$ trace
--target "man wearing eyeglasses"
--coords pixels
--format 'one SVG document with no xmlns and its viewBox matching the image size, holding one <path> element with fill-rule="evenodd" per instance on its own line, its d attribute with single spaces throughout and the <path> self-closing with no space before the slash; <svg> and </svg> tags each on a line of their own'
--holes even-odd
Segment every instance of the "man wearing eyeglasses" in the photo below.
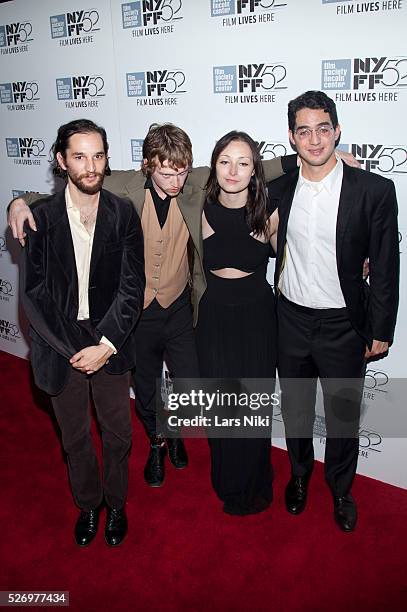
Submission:
<svg viewBox="0 0 407 612">
<path fill-rule="evenodd" d="M 357 513 L 351 489 L 357 465 L 359 420 L 366 360 L 384 357 L 393 339 L 398 303 L 399 261 L 396 194 L 393 183 L 388 179 L 345 165 L 334 153 L 341 133 L 334 101 L 323 92 L 308 91 L 288 104 L 289 139 L 301 160 L 300 168 L 269 184 L 269 194 L 279 211 L 278 246 L 275 273 L 275 286 L 278 296 L 279 345 L 278 368 L 282 391 L 282 409 L 291 468 L 291 477 L 285 491 L 286 508 L 291 514 L 299 514 L 305 509 L 309 483 L 314 463 L 313 432 L 317 382 L 319 377 L 323 393 L 326 430 L 325 477 L 333 496 L 335 521 L 343 531 L 351 531 L 356 527 Z M 366 257 L 370 263 L 370 286 L 361 278 L 360 271 Z"/>
</svg>

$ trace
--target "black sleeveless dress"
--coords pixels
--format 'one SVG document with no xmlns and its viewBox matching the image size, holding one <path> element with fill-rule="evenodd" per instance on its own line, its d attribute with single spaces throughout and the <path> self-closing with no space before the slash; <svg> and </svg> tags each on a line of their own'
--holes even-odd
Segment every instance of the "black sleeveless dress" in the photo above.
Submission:
<svg viewBox="0 0 407 612">
<path fill-rule="evenodd" d="M 276 320 L 274 294 L 265 276 L 270 247 L 251 236 L 245 218 L 245 208 L 229 209 L 218 203 L 207 202 L 204 207 L 206 219 L 215 232 L 204 241 L 204 261 L 207 283 L 207 289 L 200 303 L 196 334 L 200 373 L 203 378 L 266 378 L 275 379 L 276 361 Z M 271 441 L 271 426 L 268 438 L 209 438 L 211 453 L 211 476 L 213 486 L 218 496 L 224 503 L 224 511 L 230 514 L 243 515 L 259 512 L 266 509 L 272 501 L 272 471 L 270 459 Z M 239 279 L 224 279 L 215 275 L 210 271 L 227 267 L 236 268 L 252 274 Z"/>
</svg>

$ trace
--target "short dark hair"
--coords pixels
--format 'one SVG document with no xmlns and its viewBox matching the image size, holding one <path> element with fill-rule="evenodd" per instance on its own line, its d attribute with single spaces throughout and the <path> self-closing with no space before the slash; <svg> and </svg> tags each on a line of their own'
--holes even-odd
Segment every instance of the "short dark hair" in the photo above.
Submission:
<svg viewBox="0 0 407 612">
<path fill-rule="evenodd" d="M 254 174 L 251 178 L 248 188 L 248 199 L 245 209 L 246 222 L 251 231 L 255 234 L 265 234 L 268 238 L 268 219 L 269 215 L 267 210 L 268 196 L 266 188 L 264 172 L 261 157 L 256 142 L 245 132 L 233 130 L 229 132 L 219 139 L 216 143 L 211 156 L 210 171 L 209 177 L 205 187 L 206 191 L 206 198 L 209 203 L 216 202 L 219 196 L 220 188 L 217 178 L 216 165 L 219 157 L 225 148 L 232 142 L 237 141 L 244 142 L 250 147 L 253 159 L 254 170 Z"/>
<path fill-rule="evenodd" d="M 151 125 L 143 143 L 143 157 L 146 161 L 143 171 L 149 178 L 155 169 L 156 160 L 157 158 L 161 165 L 164 161 L 168 161 L 169 166 L 174 169 L 192 166 L 193 160 L 191 140 L 185 131 L 171 123 L 159 124 L 155 123 Z"/>
<path fill-rule="evenodd" d="M 87 119 L 76 119 L 59 127 L 56 139 L 51 148 L 50 155 L 50 161 L 52 168 L 53 174 L 65 178 L 67 174 L 60 166 L 57 159 L 57 154 L 60 153 L 65 159 L 66 155 L 66 151 L 69 147 L 69 140 L 72 135 L 79 133 L 84 134 L 97 133 L 102 137 L 104 151 L 107 158 L 109 146 L 107 140 L 106 130 L 92 121 Z M 110 175 L 111 171 L 107 160 L 105 175 Z"/>
<path fill-rule="evenodd" d="M 296 121 L 296 113 L 305 108 L 314 109 L 316 110 L 321 109 L 329 114 L 334 130 L 338 125 L 338 120 L 335 102 L 322 91 L 312 90 L 304 93 L 288 103 L 288 121 L 289 129 L 293 132 L 295 131 Z"/>
</svg>

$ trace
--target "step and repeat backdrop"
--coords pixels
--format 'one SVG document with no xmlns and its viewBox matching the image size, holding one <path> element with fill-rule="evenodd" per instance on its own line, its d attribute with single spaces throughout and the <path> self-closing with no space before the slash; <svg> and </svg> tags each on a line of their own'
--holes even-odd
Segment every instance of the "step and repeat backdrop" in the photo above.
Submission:
<svg viewBox="0 0 407 612">
<path fill-rule="evenodd" d="M 49 170 L 48 155 L 59 125 L 75 118 L 88 117 L 107 128 L 112 169 L 140 168 L 143 137 L 151 123 L 170 121 L 184 128 L 192 137 L 195 165 L 207 165 L 215 141 L 230 129 L 242 129 L 254 136 L 264 160 L 291 152 L 287 134 L 287 101 L 309 89 L 322 89 L 336 101 L 342 130 L 341 147 L 355 155 L 366 170 L 385 176 L 395 181 L 399 203 L 401 270 L 401 303 L 396 338 L 388 358 L 368 365 L 361 430 L 359 472 L 407 488 L 407 428 L 401 400 L 406 367 L 407 323 L 405 262 L 407 213 L 405 201 L 407 194 L 407 50 L 404 37 L 407 23 L 407 0 L 354 1 L 344 0 L 193 0 L 39 0 L 35 2 L 15 0 L 0 7 L 0 349 L 22 357 L 28 357 L 26 325 L 18 304 L 18 245 L 11 238 L 6 222 L 6 208 L 10 199 L 27 190 L 51 192 L 55 186 Z M 283 445 L 283 428 L 278 411 L 274 417 L 276 444 Z M 322 416 L 318 422 L 321 432 L 316 455 L 322 458 L 324 445 Z"/>
</svg>

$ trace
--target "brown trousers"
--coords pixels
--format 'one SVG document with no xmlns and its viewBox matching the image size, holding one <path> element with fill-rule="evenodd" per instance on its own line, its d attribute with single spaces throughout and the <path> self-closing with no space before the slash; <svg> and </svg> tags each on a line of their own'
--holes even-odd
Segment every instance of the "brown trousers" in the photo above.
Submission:
<svg viewBox="0 0 407 612">
<path fill-rule="evenodd" d="M 70 483 L 76 504 L 83 510 L 88 511 L 99 506 L 104 499 L 110 508 L 122 508 L 126 499 L 128 484 L 128 458 L 131 445 L 131 426 L 129 388 L 129 373 L 118 375 L 107 374 L 103 368 L 93 375 L 88 376 L 72 368 L 68 383 L 60 394 L 51 398 L 54 411 L 62 433 L 62 444 L 67 455 Z M 91 418 L 89 402 L 91 392 L 101 433 L 103 452 L 103 477 L 101 474 L 90 430 Z"/>
</svg>

